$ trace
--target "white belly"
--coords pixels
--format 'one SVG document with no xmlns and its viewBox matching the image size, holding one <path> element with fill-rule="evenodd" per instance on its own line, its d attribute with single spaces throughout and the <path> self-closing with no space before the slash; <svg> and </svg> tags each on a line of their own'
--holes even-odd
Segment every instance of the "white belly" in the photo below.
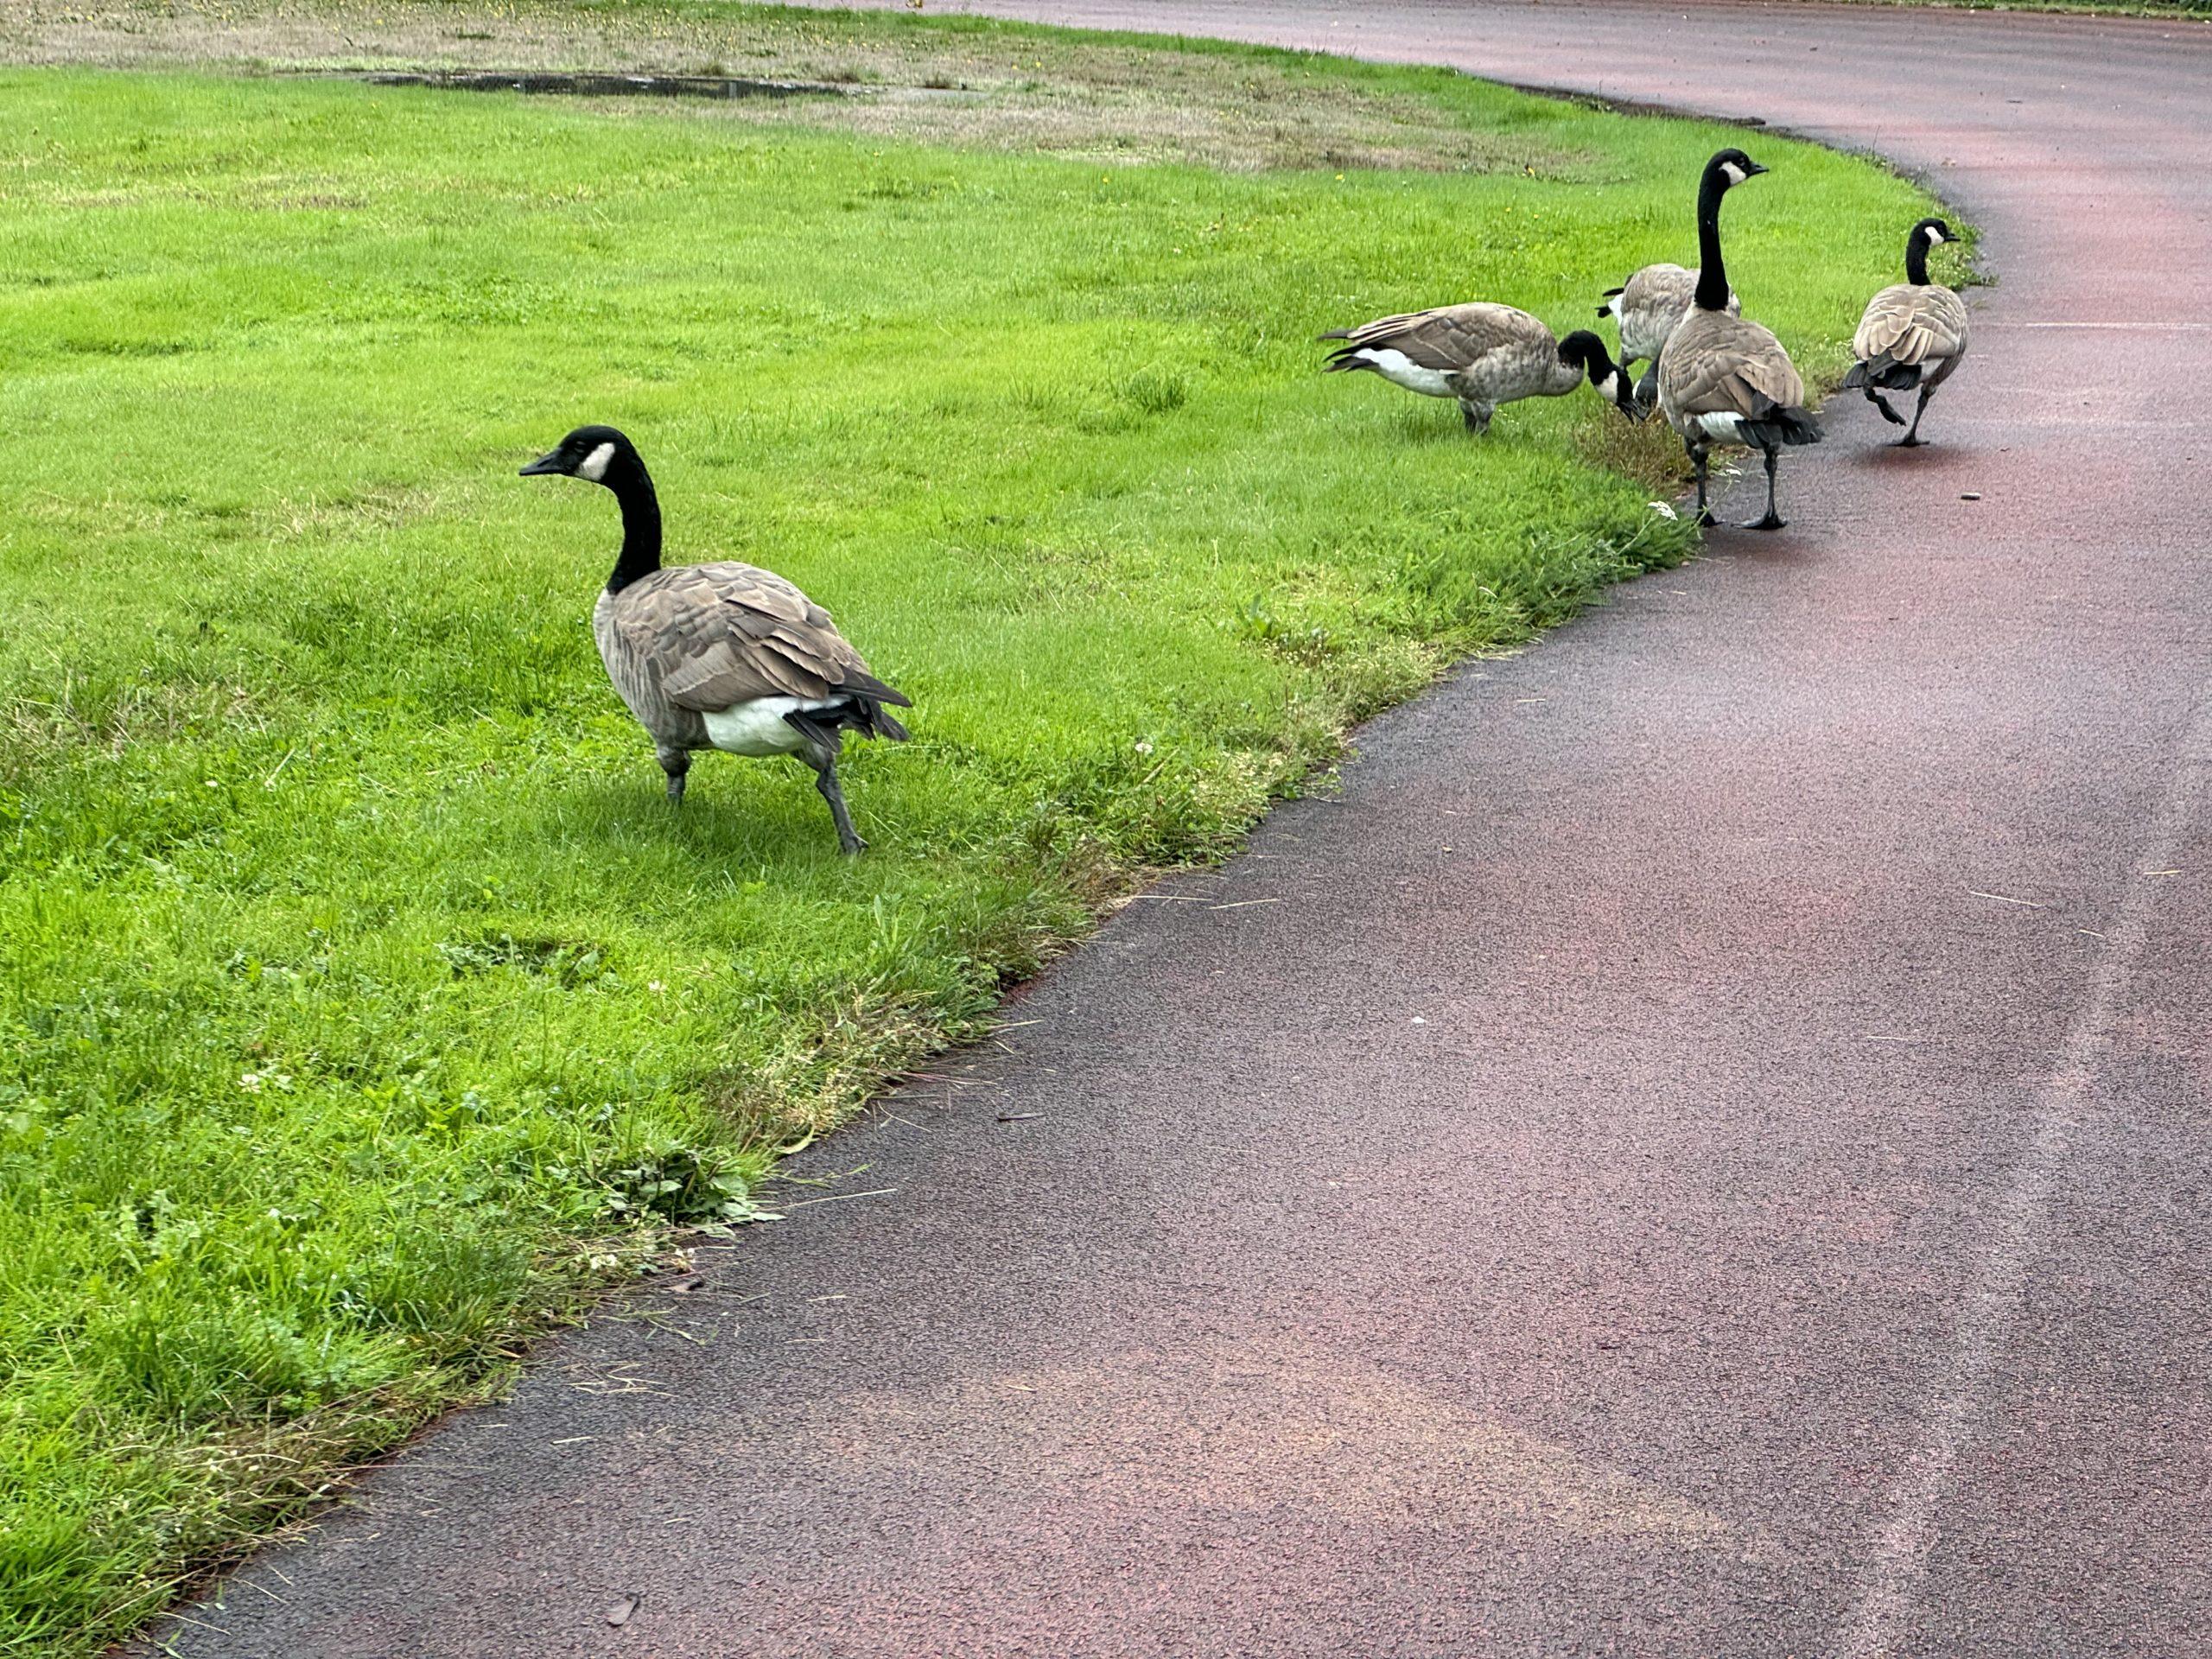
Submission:
<svg viewBox="0 0 2212 1659">
<path fill-rule="evenodd" d="M 706 711 L 702 716 L 710 744 L 717 750 L 753 758 L 798 753 L 805 747 L 805 739 L 798 728 L 783 717 L 791 711 L 827 708 L 830 702 L 782 696 L 753 699 L 721 710 Z"/>
<path fill-rule="evenodd" d="M 1426 396 L 1440 397 L 1458 396 L 1445 372 L 1416 365 L 1403 353 L 1393 348 L 1365 348 L 1357 355 L 1386 379 L 1404 389 Z"/>
<path fill-rule="evenodd" d="M 1707 436 L 1722 442 L 1742 442 L 1742 416 L 1732 413 L 1709 413 L 1695 417 L 1696 423 Z"/>
</svg>

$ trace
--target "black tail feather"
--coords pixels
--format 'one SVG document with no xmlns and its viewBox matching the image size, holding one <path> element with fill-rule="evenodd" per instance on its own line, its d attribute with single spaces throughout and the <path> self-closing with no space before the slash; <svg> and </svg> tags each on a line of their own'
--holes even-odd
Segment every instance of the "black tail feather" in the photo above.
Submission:
<svg viewBox="0 0 2212 1659">
<path fill-rule="evenodd" d="M 1803 408 L 1775 406 L 1771 410 L 1742 423 L 1745 441 L 1764 449 L 1816 444 L 1822 441 L 1823 432 L 1816 419 Z"/>
<path fill-rule="evenodd" d="M 1854 364 L 1841 384 L 1845 389 L 1865 390 L 1910 390 L 1919 385 L 1923 372 L 1921 365 L 1900 363 L 1885 356 Z"/>
<path fill-rule="evenodd" d="M 872 696 L 856 695 L 823 709 L 794 710 L 783 716 L 817 747 L 834 753 L 839 748 L 842 732 L 849 729 L 864 737 L 880 737 L 894 741 L 908 741 L 912 734 L 887 710 L 883 702 Z M 907 699 L 893 691 L 901 706 L 911 706 Z"/>
<path fill-rule="evenodd" d="M 900 707 L 912 707 L 911 699 L 864 669 L 847 664 L 836 690 L 855 697 Z"/>
</svg>

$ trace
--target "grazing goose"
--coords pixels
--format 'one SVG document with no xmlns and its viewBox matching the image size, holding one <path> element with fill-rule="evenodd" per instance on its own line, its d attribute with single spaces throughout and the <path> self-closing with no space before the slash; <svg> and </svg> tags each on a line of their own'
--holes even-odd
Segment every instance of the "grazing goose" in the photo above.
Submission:
<svg viewBox="0 0 2212 1659">
<path fill-rule="evenodd" d="M 1950 239 L 1950 229 L 1942 219 L 1922 219 L 1909 234 L 1906 247 L 1907 283 L 1885 288 L 1870 301 L 1854 336 L 1853 349 L 1858 360 L 1843 382 L 1844 387 L 1861 389 L 1891 424 L 1904 425 L 1905 421 L 1880 393 L 1918 388 L 1918 400 L 1911 423 L 1897 447 L 1918 447 L 1917 427 L 1930 396 L 1956 368 L 1968 345 L 1968 316 L 1962 302 L 1950 288 L 1929 283 L 1927 269 L 1928 250 Z"/>
<path fill-rule="evenodd" d="M 1616 319 L 1624 371 L 1642 360 L 1648 366 L 1636 387 L 1636 404 L 1640 416 L 1648 414 L 1656 403 L 1657 362 L 1666 341 L 1690 308 L 1699 273 L 1674 264 L 1655 264 L 1638 270 L 1620 287 L 1606 290 L 1597 315 Z M 1726 308 L 1731 315 L 1738 314 L 1738 302 L 1732 292 Z"/>
<path fill-rule="evenodd" d="M 1719 232 L 1720 200 L 1728 189 L 1765 170 L 1737 149 L 1717 152 L 1704 168 L 1697 208 L 1701 259 L 1690 309 L 1663 346 L 1659 362 L 1658 401 L 1670 425 L 1682 436 L 1696 474 L 1699 524 L 1713 524 L 1707 502 L 1708 458 L 1715 442 L 1739 442 L 1763 451 L 1768 483 L 1768 505 L 1763 519 L 1745 528 L 1770 530 L 1783 527 L 1776 506 L 1776 473 L 1780 448 L 1820 442 L 1821 428 L 1803 406 L 1804 385 L 1778 340 L 1767 328 L 1731 313 L 1732 296 L 1726 279 Z"/>
<path fill-rule="evenodd" d="M 1571 393 L 1587 379 L 1633 419 L 1632 393 L 1595 334 L 1581 330 L 1560 341 L 1540 319 L 1503 303 L 1470 302 L 1380 319 L 1357 327 L 1331 331 L 1319 338 L 1348 341 L 1327 358 L 1325 372 L 1369 370 L 1401 387 L 1424 396 L 1457 398 L 1469 433 L 1484 433 L 1497 405 L 1534 397 L 1557 397 Z"/>
<path fill-rule="evenodd" d="M 836 772 L 844 730 L 902 741 L 910 735 L 884 705 L 911 706 L 909 699 L 878 679 L 836 629 L 830 615 L 783 578 L 746 563 L 718 563 L 662 568 L 661 518 L 652 483 L 635 448 L 620 430 L 588 425 L 570 432 L 556 449 L 520 469 L 522 476 L 569 475 L 601 485 L 614 493 L 622 512 L 624 539 L 614 569 L 594 609 L 593 628 L 604 663 L 620 695 L 654 741 L 671 803 L 682 800 L 692 750 L 712 748 L 745 756 L 797 755 L 813 769 L 846 854 L 857 854 L 866 845 L 854 831 Z"/>
</svg>

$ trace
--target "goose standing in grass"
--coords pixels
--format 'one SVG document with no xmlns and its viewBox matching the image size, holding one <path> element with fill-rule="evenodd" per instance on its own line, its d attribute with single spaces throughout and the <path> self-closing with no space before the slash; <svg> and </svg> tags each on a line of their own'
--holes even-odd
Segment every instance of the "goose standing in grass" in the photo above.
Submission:
<svg viewBox="0 0 2212 1659">
<path fill-rule="evenodd" d="M 1777 338 L 1763 326 L 1734 315 L 1719 238 L 1719 218 L 1722 198 L 1730 188 L 1766 170 L 1737 149 L 1714 154 L 1702 174 L 1698 206 L 1700 261 L 1690 310 L 1669 337 L 1659 357 L 1659 404 L 1670 425 L 1681 435 L 1695 471 L 1700 525 L 1714 523 L 1707 505 L 1709 452 L 1716 442 L 1735 442 L 1759 449 L 1764 455 L 1769 494 L 1764 517 L 1747 529 L 1772 530 L 1784 526 L 1776 506 L 1777 465 L 1781 448 L 1819 442 L 1821 429 L 1803 406 L 1804 384 Z"/>
<path fill-rule="evenodd" d="M 1638 417 L 1648 415 L 1656 403 L 1657 363 L 1665 343 L 1692 307 L 1699 272 L 1672 264 L 1649 264 L 1632 274 L 1623 286 L 1606 290 L 1597 315 L 1616 319 L 1621 349 L 1620 366 L 1625 371 L 1641 360 L 1648 365 L 1634 390 Z M 1732 292 L 1726 308 L 1731 315 L 1738 315 L 1738 302 Z"/>
<path fill-rule="evenodd" d="M 1565 396 L 1587 380 L 1633 419 L 1633 392 L 1596 334 L 1580 330 L 1560 340 L 1538 318 L 1514 308 L 1491 302 L 1470 302 L 1379 319 L 1357 327 L 1331 331 L 1319 339 L 1346 341 L 1325 361 L 1325 372 L 1370 370 L 1394 385 L 1424 396 L 1457 398 L 1470 434 L 1484 433 L 1497 406 L 1529 397 Z"/>
<path fill-rule="evenodd" d="M 911 706 L 909 699 L 875 677 L 824 611 L 785 579 L 752 565 L 724 562 L 663 569 L 661 517 L 652 484 L 638 451 L 620 431 L 589 425 L 570 432 L 556 449 L 520 469 L 523 476 L 570 475 L 612 490 L 623 512 L 624 539 L 614 569 L 595 606 L 592 626 L 605 665 L 623 701 L 654 740 L 671 802 L 682 801 L 692 751 L 712 748 L 745 756 L 795 755 L 813 769 L 846 854 L 857 854 L 866 846 L 853 829 L 836 772 L 844 731 L 905 741 L 909 735 L 886 705 Z"/>
<path fill-rule="evenodd" d="M 1907 423 L 1880 392 L 1918 389 L 1918 399 L 1910 425 L 1897 447 L 1918 447 L 1917 428 L 1930 396 L 1955 370 L 1967 348 L 1968 319 L 1963 302 L 1951 289 L 1929 281 L 1926 259 L 1930 248 L 1951 239 L 1950 229 L 1942 219 L 1922 219 L 1909 234 L 1906 247 L 1907 283 L 1885 288 L 1869 302 L 1853 339 L 1856 363 L 1843 382 L 1845 388 L 1860 389 L 1891 424 Z"/>
</svg>

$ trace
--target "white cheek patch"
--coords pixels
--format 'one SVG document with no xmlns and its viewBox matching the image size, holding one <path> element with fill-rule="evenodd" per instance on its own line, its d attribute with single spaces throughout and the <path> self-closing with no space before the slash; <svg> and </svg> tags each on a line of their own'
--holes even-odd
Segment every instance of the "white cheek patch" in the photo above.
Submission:
<svg viewBox="0 0 2212 1659">
<path fill-rule="evenodd" d="M 1618 372 L 1615 372 L 1605 376 L 1604 379 L 1598 383 L 1597 389 L 1607 399 L 1615 399 L 1618 396 L 1619 377 Z"/>
<path fill-rule="evenodd" d="M 1724 163 L 1723 170 L 1732 186 L 1745 182 L 1748 175 L 1738 164 L 1732 162 Z"/>
<path fill-rule="evenodd" d="M 599 482 L 602 480 L 614 454 L 615 447 L 612 442 L 599 444 L 577 467 L 575 475 L 588 481 Z"/>
<path fill-rule="evenodd" d="M 1928 241 L 1931 246 L 1943 245 L 1947 239 L 1940 231 L 1932 227 L 1926 232 Z"/>
</svg>

